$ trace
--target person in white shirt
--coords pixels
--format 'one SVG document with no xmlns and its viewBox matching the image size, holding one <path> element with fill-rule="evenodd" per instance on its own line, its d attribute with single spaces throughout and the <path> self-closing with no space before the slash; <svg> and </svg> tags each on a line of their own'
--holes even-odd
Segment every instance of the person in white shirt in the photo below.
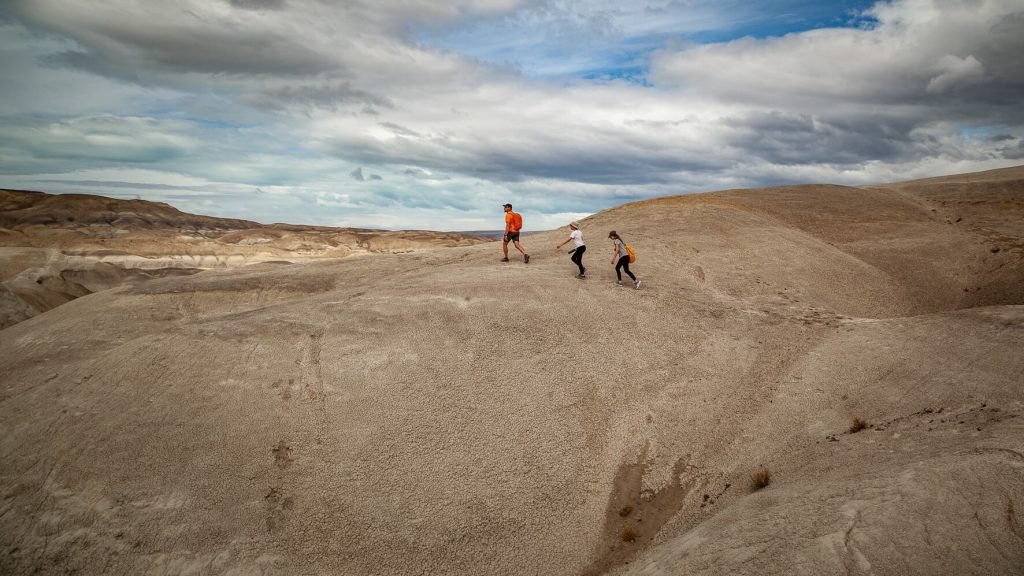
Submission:
<svg viewBox="0 0 1024 576">
<path fill-rule="evenodd" d="M 579 222 L 573 222 L 568 225 L 571 231 L 570 236 L 564 241 L 556 246 L 556 251 L 569 242 L 573 242 L 575 247 L 570 251 L 571 257 L 571 261 L 577 265 L 579 269 L 577 277 L 582 279 L 586 277 L 586 270 L 582 262 L 583 256 L 586 250 L 586 246 L 583 240 L 582 232 L 579 228 Z"/>
</svg>

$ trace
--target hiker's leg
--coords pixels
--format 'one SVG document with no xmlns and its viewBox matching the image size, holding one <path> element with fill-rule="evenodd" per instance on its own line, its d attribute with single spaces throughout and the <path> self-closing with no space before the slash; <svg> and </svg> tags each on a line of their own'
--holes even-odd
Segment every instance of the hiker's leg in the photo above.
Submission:
<svg viewBox="0 0 1024 576">
<path fill-rule="evenodd" d="M 522 247 L 519 242 L 520 241 L 513 241 L 515 248 L 523 254 L 526 254 L 525 250 Z"/>
<path fill-rule="evenodd" d="M 582 263 L 583 256 L 587 246 L 580 246 L 573 254 L 571 260 L 578 266 L 581 276 L 584 272 L 584 267 Z"/>
<path fill-rule="evenodd" d="M 615 269 L 618 281 L 621 282 L 621 267 L 623 266 L 623 262 L 621 258 L 620 259 L 617 263 Z"/>
<path fill-rule="evenodd" d="M 503 250 L 504 256 L 507 260 L 508 256 L 508 241 L 507 237 L 506 237 L 503 242 Z"/>
<path fill-rule="evenodd" d="M 630 271 L 629 266 L 629 256 L 625 256 L 620 260 L 620 264 L 623 265 L 623 269 L 628 276 L 635 282 L 636 278 L 634 274 Z"/>
</svg>

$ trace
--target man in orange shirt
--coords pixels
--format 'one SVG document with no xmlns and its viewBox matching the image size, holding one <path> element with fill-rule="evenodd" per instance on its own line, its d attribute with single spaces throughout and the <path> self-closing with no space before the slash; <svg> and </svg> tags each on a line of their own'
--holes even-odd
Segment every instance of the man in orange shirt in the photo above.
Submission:
<svg viewBox="0 0 1024 576">
<path fill-rule="evenodd" d="M 511 204 L 507 203 L 503 205 L 505 213 L 505 230 L 503 240 L 503 246 L 504 258 L 500 261 L 505 262 L 509 262 L 508 253 L 508 243 L 512 241 L 516 249 L 520 251 L 524 257 L 524 263 L 528 263 L 530 258 L 521 245 L 519 241 L 520 232 L 522 225 L 522 218 L 520 214 L 513 212 Z"/>
</svg>

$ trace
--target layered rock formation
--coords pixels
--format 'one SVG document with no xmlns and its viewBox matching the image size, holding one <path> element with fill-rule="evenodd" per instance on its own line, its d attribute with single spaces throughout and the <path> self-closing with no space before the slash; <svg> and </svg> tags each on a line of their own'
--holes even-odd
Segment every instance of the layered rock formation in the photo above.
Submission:
<svg viewBox="0 0 1024 576">
<path fill-rule="evenodd" d="M 263 225 L 249 221 L 209 217 L 184 213 L 164 203 L 75 194 L 53 195 L 37 192 L 0 190 L 0 329 L 88 293 L 129 282 L 171 275 L 192 274 L 203 270 L 268 262 L 297 262 L 375 253 L 392 253 L 438 246 L 469 246 L 486 240 L 465 234 L 422 231 L 392 231 L 319 227 L 281 224 Z"/>
</svg>

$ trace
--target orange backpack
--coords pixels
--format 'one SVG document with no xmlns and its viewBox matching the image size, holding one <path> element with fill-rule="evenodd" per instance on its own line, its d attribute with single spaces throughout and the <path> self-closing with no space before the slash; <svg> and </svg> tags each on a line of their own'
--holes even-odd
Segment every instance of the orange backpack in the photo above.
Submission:
<svg viewBox="0 0 1024 576">
<path fill-rule="evenodd" d="M 629 262 L 631 263 L 635 263 L 636 261 L 636 257 L 635 253 L 631 247 L 630 245 L 625 245 L 626 251 L 629 257 Z"/>
<path fill-rule="evenodd" d="M 518 213 L 512 212 L 511 225 L 511 231 L 516 232 L 520 231 L 522 227 L 522 216 Z"/>
</svg>

